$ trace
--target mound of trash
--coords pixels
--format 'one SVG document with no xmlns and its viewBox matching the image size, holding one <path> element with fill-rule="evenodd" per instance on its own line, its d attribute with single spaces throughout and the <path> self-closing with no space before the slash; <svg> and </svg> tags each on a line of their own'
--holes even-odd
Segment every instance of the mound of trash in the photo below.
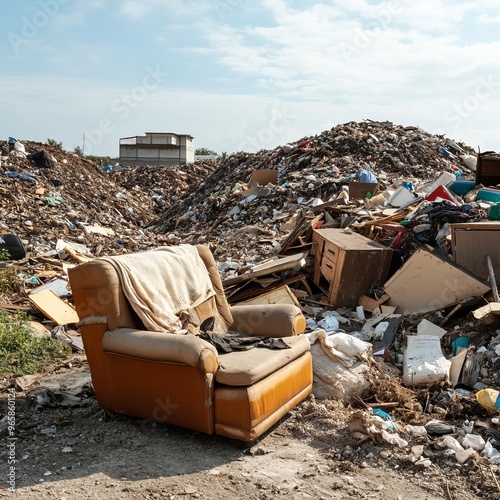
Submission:
<svg viewBox="0 0 500 500">
<path fill-rule="evenodd" d="M 349 181 L 375 179 L 382 189 L 390 186 L 402 178 L 416 184 L 428 182 L 436 178 L 439 173 L 446 172 L 466 178 L 474 171 L 476 157 L 472 148 L 439 135 L 433 135 L 417 127 L 368 120 L 360 123 L 354 122 L 339 125 L 316 136 L 306 137 L 272 150 L 263 150 L 257 153 L 236 153 L 220 161 L 220 166 L 194 189 L 170 204 L 166 204 L 160 216 L 150 225 L 153 230 L 165 236 L 166 241 L 198 243 L 209 242 L 216 246 L 216 255 L 251 260 L 258 254 L 270 255 L 276 252 L 277 242 L 290 228 L 289 222 L 301 213 L 344 194 Z"/>
<path fill-rule="evenodd" d="M 137 250 L 144 247 L 143 243 L 155 239 L 140 228 L 153 219 L 155 203 L 139 188 L 124 189 L 92 161 L 48 145 L 29 141 L 19 141 L 12 138 L 8 141 L 0 141 L 1 154 L 0 177 L 0 209 L 1 229 L 5 232 L 14 233 L 26 241 L 28 245 L 41 251 L 54 248 L 56 239 L 64 238 L 93 245 L 93 236 L 100 235 L 99 242 L 102 254 Z"/>
</svg>

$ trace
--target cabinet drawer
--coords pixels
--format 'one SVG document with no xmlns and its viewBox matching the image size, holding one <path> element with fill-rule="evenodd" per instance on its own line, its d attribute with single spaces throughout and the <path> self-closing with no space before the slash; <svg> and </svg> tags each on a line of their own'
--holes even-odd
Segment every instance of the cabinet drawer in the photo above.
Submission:
<svg viewBox="0 0 500 500">
<path fill-rule="evenodd" d="M 331 283 L 334 278 L 335 274 L 336 266 L 335 262 L 328 258 L 327 257 L 325 253 L 322 258 L 320 267 L 322 275 L 323 275 L 327 281 Z"/>
<path fill-rule="evenodd" d="M 327 241 L 325 241 L 322 257 L 329 259 L 335 266 L 337 263 L 337 261 L 340 250 L 339 249 L 336 245 L 331 242 Z"/>
</svg>

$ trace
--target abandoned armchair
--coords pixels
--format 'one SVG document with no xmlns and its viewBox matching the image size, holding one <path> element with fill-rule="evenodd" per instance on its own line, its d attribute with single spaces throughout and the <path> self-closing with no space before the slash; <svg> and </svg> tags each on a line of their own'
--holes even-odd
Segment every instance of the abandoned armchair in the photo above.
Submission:
<svg viewBox="0 0 500 500">
<path fill-rule="evenodd" d="M 312 389 L 312 363 L 308 339 L 301 335 L 305 327 L 305 320 L 298 308 L 290 305 L 244 305 L 230 307 L 224 294 L 220 277 L 212 254 L 206 246 L 177 245 L 139 253 L 93 260 L 69 270 L 70 281 L 97 400 L 102 408 L 212 434 L 217 434 L 249 442 L 260 436 L 292 408 L 309 395 Z M 248 349 L 238 344 L 242 334 L 252 337 L 266 337 L 265 345 Z M 234 337 L 237 349 L 230 348 Z M 272 345 L 275 338 L 280 345 Z"/>
</svg>

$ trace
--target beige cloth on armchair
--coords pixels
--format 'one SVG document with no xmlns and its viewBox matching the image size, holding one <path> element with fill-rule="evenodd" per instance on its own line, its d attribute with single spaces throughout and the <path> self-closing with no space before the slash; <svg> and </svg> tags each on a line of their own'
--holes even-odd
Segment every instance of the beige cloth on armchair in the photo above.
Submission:
<svg viewBox="0 0 500 500">
<path fill-rule="evenodd" d="M 197 323 L 197 317 L 193 318 L 194 308 L 216 294 L 205 265 L 200 257 L 196 247 L 189 245 L 179 245 L 174 247 L 160 247 L 144 253 L 135 253 L 100 259 L 113 265 L 119 276 L 124 294 L 132 307 L 144 324 L 147 330 L 174 333 L 178 333 L 186 327 L 186 322 Z"/>
</svg>

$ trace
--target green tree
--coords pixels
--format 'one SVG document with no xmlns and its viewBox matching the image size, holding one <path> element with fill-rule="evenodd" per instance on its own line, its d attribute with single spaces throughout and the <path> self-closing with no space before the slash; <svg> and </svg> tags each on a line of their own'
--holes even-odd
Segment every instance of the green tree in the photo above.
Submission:
<svg viewBox="0 0 500 500">
<path fill-rule="evenodd" d="M 58 142 L 54 139 L 48 138 L 46 142 L 46 144 L 57 149 L 62 150 L 63 148 L 62 142 Z"/>
<path fill-rule="evenodd" d="M 218 155 L 218 153 L 210 149 L 204 147 L 200 147 L 195 150 L 195 155 L 201 155 L 199 156 L 206 155 Z"/>
<path fill-rule="evenodd" d="M 108 156 L 107 156 L 85 155 L 87 156 L 84 157 L 89 160 L 93 161 L 101 166 L 110 164 L 111 160 L 112 159 Z"/>
<path fill-rule="evenodd" d="M 84 158 L 84 154 L 82 148 L 79 146 L 78 146 L 74 148 L 74 153 L 78 156 L 82 158 Z"/>
</svg>

